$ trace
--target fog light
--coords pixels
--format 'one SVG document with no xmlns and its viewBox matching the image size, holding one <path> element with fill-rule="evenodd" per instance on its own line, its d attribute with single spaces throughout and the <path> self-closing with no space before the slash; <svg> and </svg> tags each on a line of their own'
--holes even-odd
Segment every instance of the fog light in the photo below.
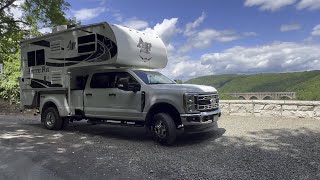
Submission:
<svg viewBox="0 0 320 180">
<path fill-rule="evenodd" d="M 187 121 L 192 122 L 200 122 L 200 118 L 198 117 L 187 117 Z"/>
</svg>

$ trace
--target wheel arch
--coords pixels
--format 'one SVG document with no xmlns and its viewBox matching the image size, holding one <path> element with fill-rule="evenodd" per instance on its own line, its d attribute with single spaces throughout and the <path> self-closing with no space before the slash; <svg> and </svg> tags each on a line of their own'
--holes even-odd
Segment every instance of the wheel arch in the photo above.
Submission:
<svg viewBox="0 0 320 180">
<path fill-rule="evenodd" d="M 60 116 L 63 117 L 68 117 L 66 116 L 70 115 L 70 108 L 67 101 L 66 96 L 63 94 L 41 94 L 40 97 L 40 109 L 39 109 L 41 113 L 49 106 L 47 105 L 51 105 L 57 108 L 58 111 Z"/>
<path fill-rule="evenodd" d="M 179 111 L 177 110 L 175 106 L 169 103 L 163 102 L 159 102 L 153 105 L 152 105 L 148 112 L 146 116 L 146 124 L 147 126 L 151 126 L 154 122 L 153 121 L 153 116 L 158 113 L 162 112 L 164 113 L 168 113 L 172 118 L 173 119 L 176 126 L 177 127 L 182 124 L 182 123 Z"/>
<path fill-rule="evenodd" d="M 45 102 L 41 109 L 41 114 L 47 109 L 50 107 L 53 107 L 57 109 L 58 111 L 59 113 L 59 111 L 56 104 L 52 101 L 48 101 L 46 102 Z M 43 122 L 43 120 L 41 117 L 41 122 Z"/>
</svg>

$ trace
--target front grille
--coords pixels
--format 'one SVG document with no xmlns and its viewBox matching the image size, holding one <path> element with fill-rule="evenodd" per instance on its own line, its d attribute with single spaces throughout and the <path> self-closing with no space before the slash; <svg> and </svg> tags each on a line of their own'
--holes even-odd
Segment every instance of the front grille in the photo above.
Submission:
<svg viewBox="0 0 320 180">
<path fill-rule="evenodd" d="M 219 108 L 219 98 L 217 94 L 207 94 L 203 95 L 198 95 L 197 98 L 197 102 L 198 106 L 197 106 L 199 111 L 207 111 L 214 110 Z"/>
</svg>

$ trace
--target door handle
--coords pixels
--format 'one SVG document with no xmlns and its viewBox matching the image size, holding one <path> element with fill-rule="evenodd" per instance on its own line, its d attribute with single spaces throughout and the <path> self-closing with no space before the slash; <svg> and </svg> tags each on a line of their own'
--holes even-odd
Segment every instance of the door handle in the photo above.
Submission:
<svg viewBox="0 0 320 180">
<path fill-rule="evenodd" d="M 84 95 L 88 96 L 92 96 L 92 93 L 87 93 Z"/>
<path fill-rule="evenodd" d="M 110 93 L 109 96 L 116 96 L 116 94 L 114 93 Z"/>
</svg>

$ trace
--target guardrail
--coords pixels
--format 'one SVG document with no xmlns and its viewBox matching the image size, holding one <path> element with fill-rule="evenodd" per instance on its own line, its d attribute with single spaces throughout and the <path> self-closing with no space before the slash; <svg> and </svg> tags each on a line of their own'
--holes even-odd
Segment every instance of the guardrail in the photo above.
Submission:
<svg viewBox="0 0 320 180">
<path fill-rule="evenodd" d="M 220 100 L 220 107 L 222 111 L 223 115 L 247 116 L 256 116 L 275 117 L 298 118 L 311 118 L 320 119 L 320 101 L 302 101 L 280 100 Z"/>
</svg>

